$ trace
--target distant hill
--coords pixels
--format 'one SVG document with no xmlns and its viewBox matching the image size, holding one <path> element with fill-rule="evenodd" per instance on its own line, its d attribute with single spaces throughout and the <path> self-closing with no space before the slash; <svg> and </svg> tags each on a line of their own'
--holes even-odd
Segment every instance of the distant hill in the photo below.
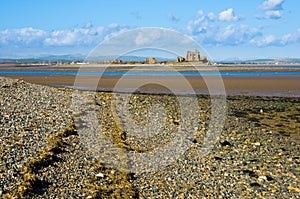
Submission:
<svg viewBox="0 0 300 199">
<path fill-rule="evenodd" d="M 81 54 L 77 54 L 73 55 L 44 55 L 38 58 L 42 60 L 58 61 L 67 62 L 78 61 L 82 61 L 84 60 L 86 56 Z"/>
<path fill-rule="evenodd" d="M 85 62 L 83 61 L 92 62 L 100 62 L 116 60 L 121 60 L 124 62 L 141 62 L 145 61 L 149 57 L 143 56 L 104 56 L 90 57 L 86 61 L 86 55 L 78 54 L 68 55 L 43 55 L 39 57 L 33 58 L 10 59 L 6 58 L 0 58 L 0 63 L 35 63 L 60 62 L 64 63 L 79 62 Z M 235 58 L 230 58 L 223 60 L 217 61 L 217 63 L 230 64 L 272 64 L 279 63 L 284 64 L 282 63 L 289 64 L 300 64 L 300 58 L 293 58 L 271 59 L 258 59 L 244 60 L 234 57 Z M 175 61 L 176 59 L 175 57 L 173 58 L 155 57 L 158 62 L 165 61 Z"/>
<path fill-rule="evenodd" d="M 32 63 L 53 62 L 58 62 L 69 63 L 74 61 L 78 62 L 82 62 L 86 61 L 91 62 L 100 62 L 116 60 L 121 60 L 125 62 L 136 61 L 136 62 L 140 62 L 145 61 L 147 57 L 139 56 L 107 56 L 89 57 L 87 61 L 85 57 L 87 56 L 78 54 L 79 55 L 44 55 L 40 57 L 36 58 L 12 59 L 0 58 L 0 63 Z M 158 61 L 174 61 L 175 59 L 166 58 L 160 57 L 156 57 L 157 62 Z"/>
<path fill-rule="evenodd" d="M 300 64 L 300 58 L 288 58 L 286 59 L 282 59 L 278 61 L 291 63 L 297 64 Z"/>
<path fill-rule="evenodd" d="M 79 61 L 83 61 L 85 57 L 84 55 L 43 55 L 43 56 L 35 58 L 23 58 L 19 59 L 19 58 L 14 59 L 0 58 L 0 63 L 34 63 L 51 62 L 66 62 Z"/>
<path fill-rule="evenodd" d="M 300 64 L 300 58 L 292 58 L 274 59 L 267 58 L 265 59 L 253 59 L 249 60 L 233 59 L 228 59 L 221 61 L 217 62 L 219 63 L 232 64 L 277 64 L 275 63 L 282 64 Z"/>
<path fill-rule="evenodd" d="M 148 57 L 140 56 L 100 56 L 96 57 L 90 57 L 85 61 L 91 61 L 100 62 L 112 60 L 121 60 L 125 62 L 135 61 L 136 62 L 141 62 L 145 61 Z M 159 57 L 155 57 L 157 61 L 174 61 L 175 59 Z"/>
<path fill-rule="evenodd" d="M 282 59 L 262 59 L 248 60 L 244 62 L 251 63 L 281 63 L 296 64 L 300 64 L 300 59 L 298 58 L 286 58 Z"/>
</svg>

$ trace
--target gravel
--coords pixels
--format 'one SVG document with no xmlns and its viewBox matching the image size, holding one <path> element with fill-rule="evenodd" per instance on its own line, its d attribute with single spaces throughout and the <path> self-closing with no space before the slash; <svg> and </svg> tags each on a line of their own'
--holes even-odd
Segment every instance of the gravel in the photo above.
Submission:
<svg viewBox="0 0 300 199">
<path fill-rule="evenodd" d="M 227 108 L 220 115 L 225 114 L 226 118 L 222 132 L 216 136 L 208 136 L 213 105 L 209 96 L 202 95 L 197 97 L 162 95 L 97 93 L 55 88 L 31 84 L 18 80 L 0 78 L 0 197 L 7 198 L 11 196 L 30 198 L 229 198 L 300 198 L 300 192 L 300 137 L 299 133 L 300 115 L 300 98 L 256 97 L 233 96 L 227 98 L 226 103 L 221 104 Z M 95 145 L 97 139 L 104 135 L 109 139 L 110 145 Z M 195 99 L 199 107 L 190 107 L 190 112 L 181 107 L 180 100 L 191 105 Z M 152 159 L 155 149 L 170 148 Z M 167 145 L 179 135 L 183 136 L 181 141 L 175 142 L 176 145 Z M 139 154 L 150 154 L 148 160 L 142 158 Z M 212 148 L 204 144 L 206 140 L 212 141 Z M 73 111 L 72 104 L 75 100 L 78 104 Z M 129 103 L 123 107 L 125 99 L 129 99 Z M 183 149 L 181 143 L 187 144 Z M 182 134 L 177 134 L 181 128 Z"/>
</svg>

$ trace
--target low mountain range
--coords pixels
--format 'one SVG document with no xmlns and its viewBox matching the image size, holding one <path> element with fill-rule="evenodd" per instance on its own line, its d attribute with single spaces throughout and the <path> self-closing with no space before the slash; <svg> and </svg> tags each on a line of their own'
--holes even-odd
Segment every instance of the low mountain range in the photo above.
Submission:
<svg viewBox="0 0 300 199">
<path fill-rule="evenodd" d="M 74 55 L 44 55 L 39 57 L 33 58 L 18 58 L 14 59 L 8 58 L 0 58 L 0 63 L 32 63 L 55 62 L 69 63 L 74 62 L 101 62 L 113 60 L 121 60 L 125 62 L 133 61 L 140 62 L 145 61 L 147 57 L 141 56 L 107 56 L 91 57 L 87 59 L 85 55 L 80 54 L 76 54 Z M 292 58 L 270 59 L 258 59 L 244 60 L 237 58 L 233 58 L 229 59 L 216 61 L 214 62 L 221 63 L 244 64 L 264 64 L 281 63 L 296 64 L 300 64 L 300 58 Z M 156 57 L 157 62 L 158 61 L 175 61 L 176 58 L 173 59 L 171 58 Z"/>
</svg>

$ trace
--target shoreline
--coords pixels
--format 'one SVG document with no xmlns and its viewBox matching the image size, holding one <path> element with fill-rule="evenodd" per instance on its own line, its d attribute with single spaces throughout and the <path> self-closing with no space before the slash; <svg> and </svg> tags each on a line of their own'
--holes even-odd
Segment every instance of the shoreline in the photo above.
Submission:
<svg viewBox="0 0 300 199">
<path fill-rule="evenodd" d="M 174 71 L 172 70 L 179 71 L 194 71 L 198 70 L 203 71 L 217 70 L 222 71 L 250 71 L 254 70 L 263 71 L 283 71 L 281 70 L 290 71 L 300 71 L 300 64 L 278 64 L 280 65 L 272 64 L 237 64 L 215 65 L 200 65 L 196 63 L 190 63 L 184 64 L 172 64 L 174 65 L 168 64 L 99 64 L 75 65 L 77 64 L 71 65 L 52 65 L 48 66 L 42 65 L 39 66 L 35 65 L 24 65 L 4 64 L 0 64 L 0 70 L 39 70 L 46 71 L 48 70 L 77 71 L 80 69 L 87 71 L 91 70 L 96 71 L 101 71 L 105 70 L 110 71 L 126 71 L 130 70 L 135 71 Z M 197 69 L 195 69 L 196 65 Z"/>
<path fill-rule="evenodd" d="M 18 66 L 6 64 L 0 64 L 0 71 L 9 71 L 18 73 L 24 71 L 24 74 L 5 74 L 1 76 L 22 79 L 28 82 L 33 83 L 57 87 L 63 87 L 86 90 L 109 91 L 115 91 L 114 86 L 122 77 L 124 84 L 122 88 L 117 90 L 120 92 L 126 92 L 136 86 L 132 86 L 134 81 L 139 82 L 143 81 L 154 82 L 164 82 L 170 84 L 178 82 L 176 78 L 171 75 L 162 76 L 163 72 L 185 72 L 184 77 L 194 90 L 193 92 L 186 92 L 180 84 L 173 86 L 175 92 L 179 94 L 189 94 L 193 93 L 200 94 L 209 94 L 207 81 L 210 87 L 213 83 L 213 77 L 199 77 L 188 74 L 199 71 L 208 73 L 218 71 L 225 74 L 222 78 L 226 91 L 226 95 L 268 96 L 300 97 L 300 75 L 287 75 L 289 73 L 300 73 L 300 65 L 291 64 L 275 65 L 268 64 L 262 65 L 257 64 L 243 65 L 238 64 L 221 66 L 213 66 L 203 65 L 196 68 L 190 62 L 189 65 L 179 63 L 174 65 L 150 64 L 113 64 L 109 65 L 105 64 L 91 65 L 34 66 L 30 65 L 26 66 Z M 113 73 L 134 72 L 141 73 L 141 75 L 130 75 L 123 78 L 121 75 L 102 75 L 102 79 L 98 84 L 97 88 L 94 88 L 98 77 L 95 75 L 80 75 L 81 81 L 79 85 L 75 83 L 77 72 L 90 73 L 98 72 L 100 73 L 104 72 Z M 157 85 L 153 84 L 138 88 L 137 92 L 144 93 L 170 93 L 170 91 L 166 91 Z M 287 74 L 283 75 L 240 75 L 226 75 L 227 72 L 232 73 L 238 72 L 252 73 L 260 72 L 273 73 L 282 72 Z M 143 74 L 145 72 L 162 73 L 156 76 Z M 41 74 L 30 74 L 30 71 L 35 72 L 41 72 Z M 50 74 L 57 71 L 58 74 Z"/>
<path fill-rule="evenodd" d="M 273 63 L 267 64 L 269 63 L 252 63 L 254 64 L 248 63 L 244 64 L 236 63 L 238 64 L 232 63 L 218 63 L 211 65 L 195 62 L 185 62 L 181 63 L 175 62 L 173 63 L 164 63 L 148 64 L 144 63 L 129 64 L 131 63 L 126 64 L 122 63 L 118 64 L 110 63 L 112 64 L 106 63 L 93 63 L 73 64 L 66 64 L 52 65 L 42 64 L 20 63 L 0 63 L 0 67 L 53 67 L 51 66 L 60 67 L 104 67 L 108 66 L 117 67 L 122 67 L 143 66 L 173 66 L 184 67 L 197 65 L 203 67 L 208 67 L 212 66 L 219 67 L 255 67 L 259 66 L 263 67 L 284 66 L 299 66 L 300 68 L 300 63 L 276 63 L 278 64 Z"/>
</svg>

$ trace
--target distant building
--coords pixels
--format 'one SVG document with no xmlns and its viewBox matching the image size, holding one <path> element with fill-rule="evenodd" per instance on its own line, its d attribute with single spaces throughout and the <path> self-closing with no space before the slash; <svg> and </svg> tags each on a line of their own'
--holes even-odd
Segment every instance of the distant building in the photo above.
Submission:
<svg viewBox="0 0 300 199">
<path fill-rule="evenodd" d="M 103 61 L 103 63 L 108 64 L 121 64 L 124 62 L 121 60 L 115 59 L 117 60 L 107 60 Z"/>
<path fill-rule="evenodd" d="M 185 62 L 185 58 L 181 56 L 178 56 L 177 58 L 177 62 Z"/>
<path fill-rule="evenodd" d="M 186 61 L 191 62 L 196 62 L 200 61 L 200 52 L 197 50 L 193 51 L 195 52 L 187 51 L 186 60 Z"/>
<path fill-rule="evenodd" d="M 208 62 L 208 60 L 206 56 L 201 56 L 200 59 L 201 62 L 206 63 Z"/>
<path fill-rule="evenodd" d="M 156 59 L 153 57 L 149 58 L 146 58 L 145 63 L 148 64 L 155 64 L 156 63 Z"/>
<path fill-rule="evenodd" d="M 114 60 L 110 63 L 115 64 L 122 64 L 122 60 L 115 59 L 117 60 Z"/>
</svg>

